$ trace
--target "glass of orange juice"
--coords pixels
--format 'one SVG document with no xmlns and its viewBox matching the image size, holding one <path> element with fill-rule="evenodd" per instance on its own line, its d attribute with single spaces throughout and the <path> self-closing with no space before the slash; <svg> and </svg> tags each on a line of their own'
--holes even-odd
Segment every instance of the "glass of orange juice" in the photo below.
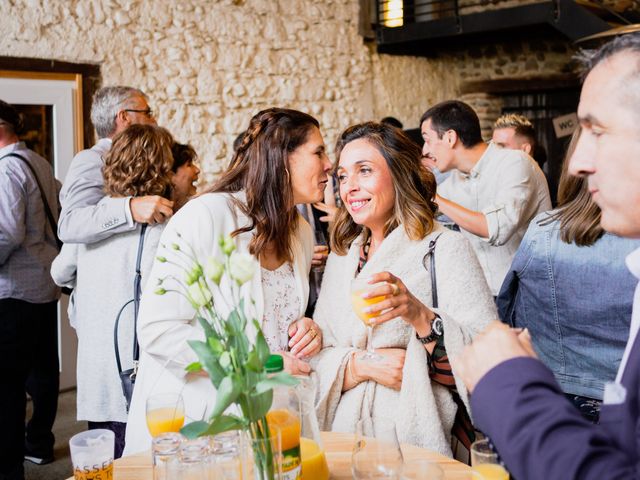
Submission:
<svg viewBox="0 0 640 480">
<path fill-rule="evenodd" d="M 351 291 L 350 289 L 352 307 L 354 311 L 367 328 L 367 353 L 361 358 L 369 360 L 379 360 L 383 357 L 375 353 L 372 342 L 373 327 L 369 321 L 380 314 L 380 312 L 367 313 L 365 309 L 384 300 L 387 296 L 383 295 L 367 298 L 363 298 L 362 295 L 371 290 L 384 284 L 385 283 L 368 284 L 369 278 L 356 278 L 351 281 Z"/>
<path fill-rule="evenodd" d="M 481 475 L 484 480 L 509 480 L 509 473 L 501 464 L 497 454 L 490 445 L 489 440 L 486 438 L 474 442 L 470 447 L 472 469 Z"/>
<path fill-rule="evenodd" d="M 150 434 L 155 437 L 163 433 L 174 432 L 178 432 L 184 423 L 185 418 L 183 397 L 178 393 L 160 393 L 149 396 L 146 402 L 146 421 Z"/>
</svg>

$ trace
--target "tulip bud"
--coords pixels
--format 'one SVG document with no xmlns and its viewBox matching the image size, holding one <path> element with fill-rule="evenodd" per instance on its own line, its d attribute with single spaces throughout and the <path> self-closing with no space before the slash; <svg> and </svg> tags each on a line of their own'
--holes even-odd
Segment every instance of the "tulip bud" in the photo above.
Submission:
<svg viewBox="0 0 640 480">
<path fill-rule="evenodd" d="M 236 252 L 231 255 L 229 262 L 229 273 L 232 279 L 236 281 L 238 285 L 242 285 L 252 279 L 254 275 L 256 267 L 255 259 L 251 255 L 244 253 L 238 253 Z"/>
</svg>

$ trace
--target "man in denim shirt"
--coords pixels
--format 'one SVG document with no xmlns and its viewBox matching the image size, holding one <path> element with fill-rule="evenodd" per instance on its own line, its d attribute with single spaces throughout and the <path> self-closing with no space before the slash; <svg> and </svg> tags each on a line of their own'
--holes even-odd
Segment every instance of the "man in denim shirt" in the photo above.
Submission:
<svg viewBox="0 0 640 480">
<path fill-rule="evenodd" d="M 56 305 L 61 292 L 51 278 L 49 271 L 58 249 L 54 232 L 46 217 L 43 196 L 56 219 L 58 211 L 57 193 L 60 188 L 50 164 L 19 141 L 17 133 L 22 125 L 19 116 L 12 106 L 0 100 L 0 229 L 0 359 L 0 433 L 0 479 L 22 480 L 24 476 L 23 466 L 26 442 L 27 452 L 38 464 L 52 461 L 54 438 L 51 431 L 56 415 L 59 380 L 57 342 L 57 318 Z M 34 413 L 25 430 L 26 399 L 25 389 L 33 398 Z M 43 190 L 41 194 L 38 180 Z"/>
</svg>

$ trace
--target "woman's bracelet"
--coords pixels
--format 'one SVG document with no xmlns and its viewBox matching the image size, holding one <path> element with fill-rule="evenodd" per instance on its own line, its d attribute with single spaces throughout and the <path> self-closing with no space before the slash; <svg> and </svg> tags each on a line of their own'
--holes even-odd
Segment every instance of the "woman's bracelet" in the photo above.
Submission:
<svg viewBox="0 0 640 480">
<path fill-rule="evenodd" d="M 356 351 L 352 351 L 349 358 L 347 366 L 348 373 L 351 378 L 351 380 L 355 382 L 357 384 L 355 385 L 362 383 L 363 380 L 359 379 L 357 375 L 355 373 L 353 369 L 353 363 L 355 355 L 357 352 Z"/>
</svg>

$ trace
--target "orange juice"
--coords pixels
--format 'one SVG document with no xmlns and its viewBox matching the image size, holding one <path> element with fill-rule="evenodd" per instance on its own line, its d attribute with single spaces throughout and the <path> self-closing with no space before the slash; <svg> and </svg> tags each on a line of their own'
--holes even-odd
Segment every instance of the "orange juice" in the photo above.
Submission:
<svg viewBox="0 0 640 480">
<path fill-rule="evenodd" d="M 184 423 L 184 413 L 181 409 L 177 409 L 174 407 L 164 407 L 148 411 L 146 417 L 147 424 L 150 434 L 154 437 L 166 432 L 178 432 Z"/>
<path fill-rule="evenodd" d="M 300 440 L 302 463 L 302 480 L 329 480 L 329 470 L 324 451 L 320 449 L 319 445 L 315 442 L 313 440 L 302 437 Z"/>
<path fill-rule="evenodd" d="M 74 480 L 91 480 L 95 479 L 106 480 L 113 480 L 113 461 L 109 461 L 108 463 L 101 465 L 95 465 L 90 468 L 74 468 Z"/>
<path fill-rule="evenodd" d="M 370 298 L 362 298 L 361 294 L 363 294 L 367 291 L 363 289 L 364 290 L 351 291 L 351 300 L 352 306 L 354 311 L 357 315 L 363 322 L 367 326 L 369 326 L 369 320 L 374 317 L 378 316 L 381 313 L 377 312 L 369 313 L 364 312 L 364 309 L 371 305 L 378 303 L 384 300 L 387 296 L 378 296 Z"/>
<path fill-rule="evenodd" d="M 300 419 L 287 409 L 276 409 L 268 412 L 266 416 L 270 431 L 280 431 L 281 438 L 283 479 L 288 480 L 296 480 L 300 478 L 301 462 L 300 453 L 301 439 L 300 441 L 301 425 Z"/>
<path fill-rule="evenodd" d="M 507 471 L 501 466 L 496 464 L 481 464 L 473 466 L 473 470 L 478 473 L 482 476 L 483 480 L 509 480 L 509 475 Z"/>
</svg>

